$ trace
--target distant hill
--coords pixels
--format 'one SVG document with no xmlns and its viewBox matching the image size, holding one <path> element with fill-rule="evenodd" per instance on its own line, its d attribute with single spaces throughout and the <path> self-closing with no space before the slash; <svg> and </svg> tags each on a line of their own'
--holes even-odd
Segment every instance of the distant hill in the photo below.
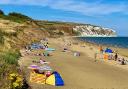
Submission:
<svg viewBox="0 0 128 89">
<path fill-rule="evenodd" d="M 107 37 L 114 36 L 118 35 L 115 33 L 117 32 L 112 29 L 106 28 L 99 26 L 97 26 L 89 24 L 78 23 L 68 22 L 51 21 L 35 21 L 38 25 L 39 27 L 46 30 L 53 36 L 61 35 L 65 36 L 63 35 L 78 36 L 90 36 L 88 37 L 93 36 L 94 38 L 94 36 L 98 37 L 97 36 L 103 37 L 105 36 Z"/>
</svg>

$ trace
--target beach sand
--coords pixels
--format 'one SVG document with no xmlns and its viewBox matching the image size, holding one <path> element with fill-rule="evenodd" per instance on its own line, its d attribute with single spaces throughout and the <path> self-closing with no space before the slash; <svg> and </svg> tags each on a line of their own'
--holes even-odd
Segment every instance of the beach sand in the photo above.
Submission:
<svg viewBox="0 0 128 89">
<path fill-rule="evenodd" d="M 69 40 L 69 38 L 61 38 L 55 39 L 51 38 L 50 40 L 49 38 L 49 43 L 50 47 L 52 47 L 56 49 L 56 51 L 52 53 L 52 56 L 48 57 L 44 57 L 45 60 L 49 62 L 50 62 L 50 66 L 60 73 L 65 82 L 65 86 L 60 87 L 45 85 L 36 84 L 28 82 L 30 84 L 32 89 L 128 89 L 128 75 L 127 64 L 126 66 L 120 65 L 113 61 L 106 61 L 99 59 L 98 58 L 95 62 L 94 55 L 94 53 L 98 50 L 97 47 L 98 46 L 90 45 L 89 45 L 85 43 L 72 44 L 72 45 L 68 47 L 69 51 L 65 52 L 62 52 L 63 48 L 63 45 L 67 42 L 73 41 L 74 40 Z M 32 60 L 39 60 L 39 57 L 37 56 L 25 56 L 23 55 L 23 57 L 19 60 L 19 64 L 24 68 L 26 69 L 23 70 L 26 70 L 26 76 L 29 82 L 29 72 L 26 68 L 31 64 L 32 64 Z M 75 51 L 79 51 L 81 54 L 79 57 L 73 56 L 73 52 Z M 22 52 L 25 50 L 21 50 L 22 55 L 24 53 Z"/>
</svg>

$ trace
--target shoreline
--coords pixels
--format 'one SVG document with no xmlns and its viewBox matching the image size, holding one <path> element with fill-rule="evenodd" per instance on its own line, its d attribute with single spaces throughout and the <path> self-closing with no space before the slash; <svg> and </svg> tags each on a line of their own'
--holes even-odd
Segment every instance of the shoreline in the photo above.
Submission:
<svg viewBox="0 0 128 89">
<path fill-rule="evenodd" d="M 121 57 L 125 58 L 128 62 L 128 56 L 127 52 L 128 54 L 128 49 L 116 47 L 103 45 L 99 44 L 100 45 L 92 43 L 83 41 L 76 39 L 74 39 L 75 41 L 79 43 L 79 45 L 85 45 L 86 49 L 87 50 L 91 50 L 92 51 L 91 54 L 89 52 L 85 51 L 84 51 L 88 56 L 89 57 L 93 59 L 94 60 L 95 60 L 94 57 L 95 54 L 99 48 L 99 46 L 102 46 L 103 50 L 104 49 L 108 47 L 117 53 L 118 53 L 119 58 L 120 57 Z M 105 61 L 104 59 L 96 59 L 96 60 L 104 63 L 115 67 L 123 69 L 128 71 L 128 65 L 127 64 L 125 65 L 121 65 L 118 63 L 116 62 L 118 61 L 110 60 Z"/>
<path fill-rule="evenodd" d="M 98 36 L 94 35 L 89 35 L 87 36 L 71 36 L 74 37 L 119 37 L 117 36 L 104 36 L 96 35 Z"/>
<path fill-rule="evenodd" d="M 91 44 L 91 46 L 95 46 L 97 48 L 100 46 L 104 47 L 102 48 L 107 48 L 108 47 L 112 49 L 113 50 L 118 51 L 116 52 L 124 56 L 128 57 L 128 53 L 127 55 L 128 51 L 128 48 L 118 47 L 119 46 L 106 45 L 94 43 L 89 42 L 80 40 L 75 37 L 75 39 L 73 36 L 73 39 L 79 42 L 84 43 L 90 46 Z"/>
</svg>

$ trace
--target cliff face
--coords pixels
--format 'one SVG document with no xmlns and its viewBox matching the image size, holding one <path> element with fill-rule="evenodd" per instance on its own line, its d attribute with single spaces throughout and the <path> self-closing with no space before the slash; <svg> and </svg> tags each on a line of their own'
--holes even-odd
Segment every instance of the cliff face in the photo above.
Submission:
<svg viewBox="0 0 128 89">
<path fill-rule="evenodd" d="M 6 49 L 4 50 L 9 49 L 13 47 L 18 48 L 25 46 L 25 45 L 35 41 L 37 41 L 41 39 L 46 36 L 49 36 L 49 33 L 45 30 L 37 30 L 39 29 L 38 26 L 26 23 L 19 23 L 8 20 L 0 19 L 0 51 L 2 48 L 2 51 L 4 47 Z M 4 45 L 1 45 L 2 44 Z"/>
<path fill-rule="evenodd" d="M 62 35 L 79 36 L 89 36 L 93 37 L 91 36 L 98 37 L 107 37 L 116 36 L 116 32 L 113 30 L 108 28 L 104 28 L 99 26 L 95 26 L 88 24 L 71 23 L 63 22 L 58 22 L 42 21 L 37 21 L 37 23 L 41 28 L 46 29 L 52 36 L 55 35 L 53 36 Z"/>
<path fill-rule="evenodd" d="M 74 32 L 77 33 L 78 36 L 90 36 L 93 37 L 91 36 L 98 37 L 111 37 L 116 36 L 116 32 L 114 30 L 107 28 L 103 28 L 98 26 L 88 25 L 82 25 L 78 26 L 75 26 L 73 29 Z"/>
</svg>

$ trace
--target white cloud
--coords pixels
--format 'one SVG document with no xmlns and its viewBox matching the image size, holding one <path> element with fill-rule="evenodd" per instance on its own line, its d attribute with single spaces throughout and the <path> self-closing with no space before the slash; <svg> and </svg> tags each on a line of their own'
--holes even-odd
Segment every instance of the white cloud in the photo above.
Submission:
<svg viewBox="0 0 128 89">
<path fill-rule="evenodd" d="M 109 3 L 110 4 L 106 3 L 102 3 L 100 2 L 104 0 L 96 0 L 96 1 L 92 3 L 86 2 L 86 0 L 84 1 L 68 0 L 1 0 L 0 3 L 1 4 L 12 4 L 27 5 L 32 5 L 43 6 L 47 6 L 53 9 L 58 9 L 67 11 L 71 11 L 79 13 L 90 16 L 101 15 L 107 15 L 113 13 L 119 12 L 120 13 L 127 13 L 127 9 L 128 9 L 127 5 L 123 3 L 115 4 L 116 5 Z"/>
<path fill-rule="evenodd" d="M 57 9 L 63 9 L 64 10 L 77 12 L 87 15 L 105 15 L 118 12 L 125 13 L 126 10 L 127 12 L 127 7 L 123 4 L 113 5 L 115 4 L 104 4 L 99 2 L 99 1 L 94 3 L 80 2 L 70 1 L 72 0 L 68 1 L 66 0 L 66 2 L 60 1 L 56 2 L 54 5 L 50 5 L 50 7 Z"/>
</svg>

